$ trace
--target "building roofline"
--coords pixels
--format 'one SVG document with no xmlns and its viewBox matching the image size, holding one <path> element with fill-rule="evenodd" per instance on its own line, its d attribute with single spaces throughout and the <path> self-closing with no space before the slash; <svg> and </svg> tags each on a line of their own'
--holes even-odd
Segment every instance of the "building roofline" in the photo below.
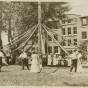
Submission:
<svg viewBox="0 0 88 88">
<path fill-rule="evenodd" d="M 65 14 L 68 15 L 73 15 L 80 16 L 82 15 L 72 14 Z"/>
<path fill-rule="evenodd" d="M 84 16 L 80 16 L 81 18 L 84 17 L 88 17 L 88 15 Z"/>
</svg>

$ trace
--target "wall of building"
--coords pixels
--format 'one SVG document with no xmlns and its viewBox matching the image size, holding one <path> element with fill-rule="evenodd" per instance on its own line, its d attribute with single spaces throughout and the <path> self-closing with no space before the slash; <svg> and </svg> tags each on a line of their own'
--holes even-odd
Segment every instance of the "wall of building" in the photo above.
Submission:
<svg viewBox="0 0 88 88">
<path fill-rule="evenodd" d="M 64 36 L 62 33 L 63 39 L 64 37 L 67 41 L 66 42 L 66 46 L 64 46 L 65 49 L 69 51 L 72 50 L 74 50 L 76 48 L 74 44 L 74 39 L 77 39 L 77 42 L 79 42 L 81 38 L 79 35 L 80 34 L 81 26 L 81 20 L 79 15 L 69 14 L 68 14 L 66 18 L 62 19 L 66 21 L 64 25 L 62 21 L 62 28 L 66 28 L 65 29 L 66 34 Z M 77 29 L 77 33 L 74 34 L 74 27 L 78 28 Z M 68 28 L 71 28 L 71 34 L 68 34 Z M 70 45 L 68 45 L 68 40 L 70 39 L 72 44 Z M 71 20 L 71 22 L 68 21 Z"/>
<path fill-rule="evenodd" d="M 65 49 L 68 51 L 70 51 L 74 52 L 72 51 L 78 47 L 75 46 L 79 46 L 79 43 L 80 45 L 83 40 L 87 40 L 88 38 L 88 17 L 80 17 L 80 15 L 71 14 L 67 14 L 67 17 L 65 18 L 63 18 L 62 23 L 62 28 L 61 30 L 61 26 L 59 22 L 57 21 L 55 21 L 55 23 L 56 25 L 52 27 L 50 27 L 52 30 L 58 34 L 58 40 L 57 40 L 59 44 L 60 42 L 60 45 L 63 41 L 62 38 L 66 40 L 65 43 L 67 44 L 65 46 L 62 44 Z M 47 40 L 47 43 L 48 41 L 47 47 L 50 47 L 48 48 L 47 49 L 51 48 L 50 49 L 50 53 L 55 53 L 55 47 L 59 48 L 58 49 L 58 52 L 56 53 L 60 53 L 60 49 L 56 43 L 52 38 L 50 41 L 47 34 L 47 38 L 46 36 Z M 38 45 L 36 42 L 33 46 L 33 50 L 36 52 L 38 52 Z M 82 32 L 87 32 L 87 38 L 86 39 L 82 39 Z M 82 19 L 85 18 L 86 20 L 87 25 L 86 26 L 82 26 Z M 71 34 L 68 34 L 68 28 L 71 28 Z M 74 27 L 78 28 L 77 29 L 77 32 L 74 33 Z M 71 44 L 69 46 L 68 40 L 70 39 L 71 40 Z M 63 28 L 65 28 L 65 33 L 63 36 Z M 77 45 L 76 45 L 74 41 L 76 38 L 77 40 Z M 65 23 L 63 23 L 63 20 L 65 20 Z M 72 22 L 69 21 L 70 19 L 71 21 Z"/>
<path fill-rule="evenodd" d="M 52 52 L 50 53 L 60 53 L 60 47 L 59 49 L 58 44 L 52 39 L 50 42 L 48 39 L 48 46 L 51 47 L 52 47 Z M 58 38 L 57 42 L 60 43 L 61 43 L 62 39 L 61 38 L 61 29 L 51 29 L 54 30 L 55 33 L 58 34 Z M 55 52 L 55 47 L 57 47 L 58 48 L 58 52 Z"/>
</svg>

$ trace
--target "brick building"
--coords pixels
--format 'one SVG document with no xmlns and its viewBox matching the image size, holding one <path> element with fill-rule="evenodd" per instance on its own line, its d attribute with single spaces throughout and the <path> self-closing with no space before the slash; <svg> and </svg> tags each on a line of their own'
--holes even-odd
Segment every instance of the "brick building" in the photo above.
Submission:
<svg viewBox="0 0 88 88">
<path fill-rule="evenodd" d="M 88 38 L 88 16 L 84 16 L 82 17 L 79 15 L 71 14 L 67 14 L 66 18 L 63 18 L 62 23 L 62 28 L 61 28 L 59 20 L 55 20 L 54 23 L 55 21 L 55 25 L 49 27 L 58 34 L 58 37 L 55 39 L 61 44 L 62 44 L 63 47 L 69 52 L 74 52 L 72 51 L 78 47 L 74 47 L 77 46 L 79 46 L 82 42 L 83 41 L 87 40 Z M 46 52 L 51 53 L 60 53 L 60 49 L 53 39 L 50 37 L 48 36 L 50 35 L 46 35 L 47 43 L 48 41 L 47 48 L 44 49 L 48 49 L 44 51 Z M 33 50 L 36 52 L 38 52 L 38 42 L 35 42 L 32 49 Z M 31 45 L 31 42 L 29 42 L 29 44 L 27 46 Z M 63 40 L 65 39 L 66 41 Z M 50 22 L 52 22 L 51 20 Z"/>
<path fill-rule="evenodd" d="M 79 30 L 81 30 L 81 20 L 79 15 L 69 14 L 67 14 L 66 18 L 63 18 L 62 23 L 62 35 L 63 39 L 66 39 L 65 43 L 64 41 L 63 44 L 64 47 L 67 51 L 72 52 L 76 47 L 74 46 L 76 46 L 79 41 L 80 43 L 81 37 L 79 40 L 79 34 L 80 34 Z"/>
<path fill-rule="evenodd" d="M 82 17 L 79 15 L 71 14 L 67 14 L 66 18 L 63 18 L 62 23 L 62 35 L 63 39 L 66 39 L 68 41 L 63 42 L 63 46 L 67 51 L 72 52 L 76 47 L 74 46 L 79 46 L 83 41 L 88 40 L 88 16 L 82 16 Z"/>
</svg>

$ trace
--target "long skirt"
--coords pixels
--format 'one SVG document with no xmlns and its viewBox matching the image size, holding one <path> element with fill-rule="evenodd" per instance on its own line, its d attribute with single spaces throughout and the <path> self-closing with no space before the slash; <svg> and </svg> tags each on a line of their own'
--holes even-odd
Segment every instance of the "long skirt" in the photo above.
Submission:
<svg viewBox="0 0 88 88">
<path fill-rule="evenodd" d="M 56 58 L 53 58 L 53 65 L 56 65 L 57 63 L 57 62 Z"/>
<path fill-rule="evenodd" d="M 77 72 L 82 72 L 82 65 L 80 60 L 78 60 L 77 63 Z"/>
<path fill-rule="evenodd" d="M 68 62 L 68 66 L 71 66 L 71 59 L 66 59 Z"/>
<path fill-rule="evenodd" d="M 52 60 L 50 59 L 52 58 L 48 58 L 48 62 L 47 65 L 51 65 Z"/>
<path fill-rule="evenodd" d="M 0 57 L 0 67 L 2 67 L 2 57 Z"/>
<path fill-rule="evenodd" d="M 2 63 L 6 65 L 8 65 L 6 61 L 5 62 L 5 58 L 2 58 Z"/>
<path fill-rule="evenodd" d="M 33 59 L 31 63 L 31 68 L 30 72 L 34 72 L 35 73 L 40 72 L 40 65 L 39 65 L 37 60 L 35 59 Z"/>
</svg>

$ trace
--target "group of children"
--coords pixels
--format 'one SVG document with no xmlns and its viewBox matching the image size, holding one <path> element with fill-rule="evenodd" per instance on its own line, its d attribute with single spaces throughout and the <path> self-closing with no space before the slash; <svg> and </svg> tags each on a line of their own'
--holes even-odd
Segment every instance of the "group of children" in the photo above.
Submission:
<svg viewBox="0 0 88 88">
<path fill-rule="evenodd" d="M 47 65 L 54 65 L 52 66 L 61 65 L 65 65 L 66 64 L 66 60 L 62 58 L 62 56 L 61 55 L 56 53 L 57 54 L 49 54 L 48 57 Z"/>
<path fill-rule="evenodd" d="M 73 68 L 75 68 L 75 72 L 82 72 L 82 58 L 83 60 L 82 56 L 82 52 L 79 50 L 74 50 L 74 52 L 68 56 L 67 57 L 66 59 L 63 59 L 60 55 L 56 54 L 52 55 L 54 54 L 49 54 L 48 57 L 48 63 L 46 64 L 51 65 L 59 65 L 70 66 L 71 68 L 70 67 L 70 72 L 72 72 Z"/>
<path fill-rule="evenodd" d="M 18 58 L 20 62 L 21 59 L 22 63 L 22 68 L 24 71 L 24 66 L 26 66 L 29 71 L 30 69 L 30 72 L 41 72 L 42 66 L 43 57 L 40 57 L 42 56 L 34 52 L 31 52 L 33 53 L 28 55 L 24 50 L 23 48 L 22 52 Z M 81 71 L 82 67 L 80 58 L 82 57 L 82 54 L 78 51 L 75 50 L 73 53 L 74 54 L 69 55 L 69 56 L 72 61 L 71 67 L 70 71 L 72 71 L 73 67 L 75 67 L 75 73 L 77 71 Z M 50 53 L 47 58 L 48 62 L 47 60 L 47 65 L 57 65 L 62 63 L 60 62 L 61 60 L 61 56 L 57 54 L 54 54 L 53 57 Z M 3 61 L 4 54 L 0 51 L 0 72 L 1 70 L 1 69 Z M 7 64 L 4 60 L 4 63 L 8 65 L 9 64 L 9 60 L 11 56 L 10 55 L 7 51 L 6 59 L 7 57 Z M 31 66 L 29 69 L 29 62 L 30 61 Z"/>
</svg>

